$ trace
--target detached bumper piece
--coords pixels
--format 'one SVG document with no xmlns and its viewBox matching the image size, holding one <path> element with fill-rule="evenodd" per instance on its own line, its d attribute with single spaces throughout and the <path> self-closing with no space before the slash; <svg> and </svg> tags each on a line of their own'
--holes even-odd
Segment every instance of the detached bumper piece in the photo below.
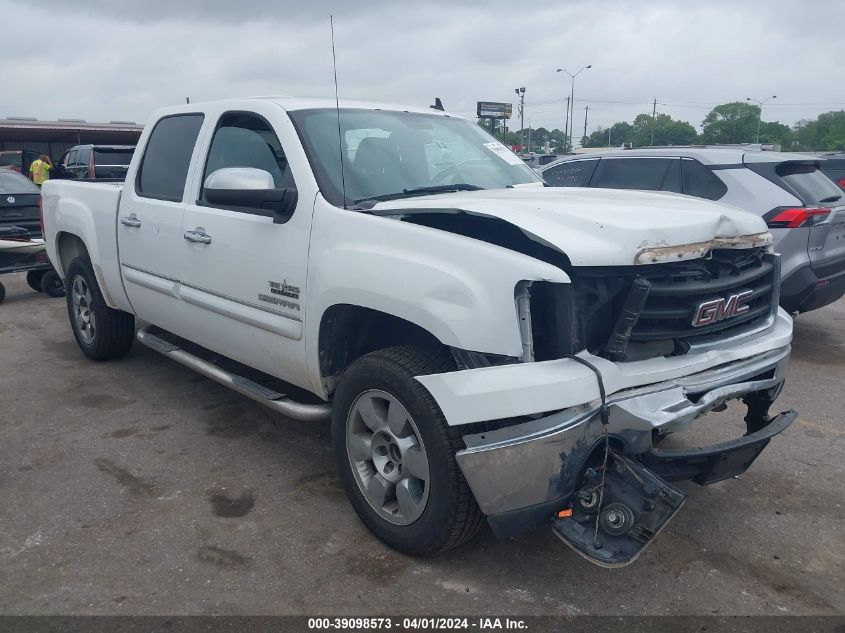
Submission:
<svg viewBox="0 0 845 633">
<path fill-rule="evenodd" d="M 606 471 L 602 473 L 593 467 L 586 470 L 582 488 L 573 495 L 571 516 L 553 519 L 553 531 L 571 548 L 590 561 L 602 567 L 620 567 L 632 563 L 660 532 L 685 502 L 686 495 L 639 464 L 613 451 L 608 458 Z"/>
<path fill-rule="evenodd" d="M 765 448 L 773 437 L 787 428 L 797 417 L 796 411 L 787 411 L 772 418 L 766 426 L 737 440 L 696 449 L 653 449 L 635 461 L 615 452 L 610 452 L 606 467 L 587 467 L 583 474 L 581 488 L 572 495 L 571 508 L 560 513 L 553 521 L 553 530 L 567 545 L 592 562 L 603 567 L 621 567 L 633 562 L 660 532 L 685 502 L 686 495 L 666 481 L 691 480 L 703 485 L 717 482 L 744 473 Z"/>
<path fill-rule="evenodd" d="M 736 440 L 702 448 L 690 449 L 664 449 L 654 448 L 641 459 L 643 465 L 662 478 L 669 481 L 690 480 L 702 485 L 712 484 L 744 473 L 762 452 L 773 437 L 787 428 L 797 418 L 797 411 L 786 411 L 772 418 L 770 422 L 759 430 Z"/>
</svg>

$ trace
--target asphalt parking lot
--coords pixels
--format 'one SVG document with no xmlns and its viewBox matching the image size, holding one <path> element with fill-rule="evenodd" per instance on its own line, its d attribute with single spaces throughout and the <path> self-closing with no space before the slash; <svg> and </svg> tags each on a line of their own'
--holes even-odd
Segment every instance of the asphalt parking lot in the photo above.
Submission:
<svg viewBox="0 0 845 633">
<path fill-rule="evenodd" d="M 340 487 L 330 451 L 328 425 L 289 421 L 137 345 L 126 359 L 106 364 L 91 363 L 78 351 L 67 322 L 64 302 L 31 292 L 21 276 L 6 276 L 7 299 L 0 307 L 0 613 L 9 614 L 564 614 L 845 614 L 845 440 L 845 300 L 797 319 L 790 378 L 776 409 L 797 408 L 800 417 L 741 478 L 706 487 L 680 484 L 690 496 L 684 508 L 640 560 L 624 569 L 605 570 L 585 562 L 545 530 L 500 542 L 487 529 L 473 543 L 434 559 L 410 559 L 385 548 L 359 522 Z M 708 443 L 742 434 L 740 407 L 702 419 L 686 442 Z"/>
</svg>

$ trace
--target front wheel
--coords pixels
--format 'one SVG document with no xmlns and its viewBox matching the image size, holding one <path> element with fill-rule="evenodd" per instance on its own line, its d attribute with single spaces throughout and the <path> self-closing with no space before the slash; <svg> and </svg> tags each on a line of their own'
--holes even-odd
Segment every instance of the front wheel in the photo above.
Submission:
<svg viewBox="0 0 845 633">
<path fill-rule="evenodd" d="M 335 394 L 332 424 L 332 439 L 342 482 L 352 505 L 363 522 L 376 536 L 398 551 L 412 555 L 431 555 L 456 547 L 473 537 L 483 524 L 484 518 L 455 460 L 455 453 L 463 447 L 462 435 L 470 429 L 449 427 L 439 407 L 430 394 L 414 377 L 420 375 L 443 372 L 454 368 L 448 356 L 413 347 L 394 347 L 364 355 L 347 369 Z"/>
<path fill-rule="evenodd" d="M 134 342 L 134 315 L 108 307 L 99 288 L 91 265 L 86 259 L 76 258 L 69 264 L 66 275 L 67 285 L 67 307 L 72 329 L 77 342 L 83 353 L 91 359 L 101 361 L 121 357 L 128 352 Z"/>
</svg>

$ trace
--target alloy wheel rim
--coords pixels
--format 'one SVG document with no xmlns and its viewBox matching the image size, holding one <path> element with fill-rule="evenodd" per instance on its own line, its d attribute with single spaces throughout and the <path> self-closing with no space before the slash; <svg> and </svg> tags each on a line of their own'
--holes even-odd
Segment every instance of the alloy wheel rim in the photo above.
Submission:
<svg viewBox="0 0 845 633">
<path fill-rule="evenodd" d="M 96 320 L 91 305 L 91 296 L 90 289 L 82 276 L 77 276 L 73 279 L 71 296 L 74 320 L 81 339 L 87 344 L 91 344 L 94 340 L 96 328 Z"/>
<path fill-rule="evenodd" d="M 347 421 L 346 440 L 347 452 L 357 485 L 370 506 L 385 520 L 396 525 L 408 525 L 420 518 L 428 502 L 430 474 L 427 454 L 416 424 L 407 410 L 394 396 L 379 390 L 368 390 L 358 396 L 349 410 Z"/>
</svg>

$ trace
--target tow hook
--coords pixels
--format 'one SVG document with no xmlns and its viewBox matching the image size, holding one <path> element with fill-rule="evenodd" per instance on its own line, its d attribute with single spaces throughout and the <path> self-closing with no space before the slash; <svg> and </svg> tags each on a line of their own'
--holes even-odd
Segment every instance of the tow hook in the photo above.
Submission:
<svg viewBox="0 0 845 633">
<path fill-rule="evenodd" d="M 685 502 L 686 495 L 638 463 L 612 450 L 602 473 L 602 466 L 586 468 L 583 474 L 581 488 L 573 494 L 571 507 L 560 512 L 553 520 L 553 530 L 568 546 L 593 563 L 605 567 L 620 567 L 632 563 L 660 532 Z"/>
</svg>

